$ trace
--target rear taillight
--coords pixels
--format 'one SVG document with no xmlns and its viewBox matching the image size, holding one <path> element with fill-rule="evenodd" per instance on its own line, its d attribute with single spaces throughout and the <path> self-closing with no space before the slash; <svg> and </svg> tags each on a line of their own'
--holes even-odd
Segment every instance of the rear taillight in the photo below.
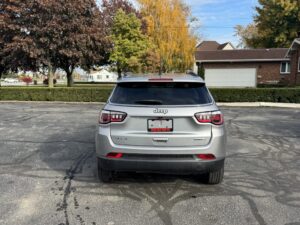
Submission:
<svg viewBox="0 0 300 225">
<path fill-rule="evenodd" d="M 222 125 L 224 122 L 224 118 L 223 114 L 219 111 L 215 112 L 212 112 L 211 119 L 212 121 L 210 122 L 216 125 Z"/>
<path fill-rule="evenodd" d="M 112 152 L 110 153 L 109 153 L 105 156 L 108 158 L 114 159 L 118 159 L 123 157 L 123 153 L 118 153 Z"/>
<path fill-rule="evenodd" d="M 99 124 L 107 124 L 111 122 L 111 116 L 109 111 L 102 111 L 100 114 L 99 120 Z"/>
<path fill-rule="evenodd" d="M 123 122 L 125 119 L 127 115 L 126 113 L 122 112 L 111 111 L 103 110 L 100 114 L 99 120 L 99 124 L 106 124 L 119 122 Z"/>
<path fill-rule="evenodd" d="M 200 154 L 196 155 L 197 157 L 198 158 L 204 160 L 214 160 L 217 158 L 212 154 Z"/>
<path fill-rule="evenodd" d="M 212 112 L 196 113 L 195 116 L 196 118 L 199 123 L 211 123 L 215 125 L 222 125 L 224 123 L 224 119 L 223 114 L 219 111 L 214 111 L 216 112 Z"/>
</svg>

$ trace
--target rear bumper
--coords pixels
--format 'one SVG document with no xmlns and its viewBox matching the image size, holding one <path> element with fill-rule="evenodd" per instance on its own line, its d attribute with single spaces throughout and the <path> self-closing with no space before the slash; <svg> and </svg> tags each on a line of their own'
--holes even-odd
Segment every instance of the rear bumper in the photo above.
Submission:
<svg viewBox="0 0 300 225">
<path fill-rule="evenodd" d="M 137 146 L 123 145 L 115 144 L 112 140 L 110 136 L 110 131 L 109 127 L 105 128 L 97 129 L 95 140 L 96 148 L 96 153 L 97 157 L 101 158 L 105 158 L 106 155 L 111 152 L 115 152 L 129 154 L 173 154 L 177 155 L 188 154 L 192 155 L 201 154 L 213 154 L 217 159 L 226 158 L 226 134 L 224 128 L 213 128 L 212 132 L 212 136 L 209 144 L 205 146 L 192 146 L 186 147 L 180 146 L 176 147 L 162 146 L 154 146 L 156 145 L 148 146 Z"/>
<path fill-rule="evenodd" d="M 102 169 L 107 170 L 117 171 L 124 172 L 148 172 L 172 174 L 195 174 L 204 173 L 208 172 L 215 171 L 223 167 L 225 159 L 224 158 L 216 160 L 211 161 L 193 160 L 188 160 L 184 161 L 180 160 L 173 161 L 157 160 L 150 160 L 142 159 L 138 160 L 116 159 L 99 158 L 99 165 Z"/>
</svg>

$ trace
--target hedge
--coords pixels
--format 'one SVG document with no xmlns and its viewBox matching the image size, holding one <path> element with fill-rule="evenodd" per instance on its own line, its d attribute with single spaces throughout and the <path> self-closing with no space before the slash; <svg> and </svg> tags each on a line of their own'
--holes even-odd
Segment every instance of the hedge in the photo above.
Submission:
<svg viewBox="0 0 300 225">
<path fill-rule="evenodd" d="M 32 101 L 52 101 L 75 102 L 105 102 L 109 96 L 112 90 L 112 87 L 93 87 L 55 88 L 51 89 L 42 87 L 38 88 L 28 87 L 4 87 L 0 88 L 0 100 Z M 295 103 L 300 103 L 300 88 L 259 88 L 255 89 L 209 89 L 214 97 L 216 102 L 272 102 Z"/>
<path fill-rule="evenodd" d="M 42 88 L 44 87 L 38 88 L 25 87 L 23 88 L 0 88 L 0 100 L 32 101 L 52 101 L 75 102 L 105 102 L 108 98 L 112 90 L 112 87 L 102 88 L 87 88 L 83 87 L 77 88 Z"/>
<path fill-rule="evenodd" d="M 257 88 L 253 89 L 212 89 L 210 90 L 216 102 L 260 102 L 295 103 L 300 103 L 300 88 Z"/>
</svg>

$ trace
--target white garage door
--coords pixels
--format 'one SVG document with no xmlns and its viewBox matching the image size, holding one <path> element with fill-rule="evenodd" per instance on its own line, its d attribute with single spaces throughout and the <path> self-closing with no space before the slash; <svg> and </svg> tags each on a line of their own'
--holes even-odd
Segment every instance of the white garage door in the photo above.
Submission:
<svg viewBox="0 0 300 225">
<path fill-rule="evenodd" d="M 237 69 L 206 69 L 205 72 L 205 80 L 208 87 L 256 87 L 256 69 L 254 68 L 241 68 Z"/>
</svg>

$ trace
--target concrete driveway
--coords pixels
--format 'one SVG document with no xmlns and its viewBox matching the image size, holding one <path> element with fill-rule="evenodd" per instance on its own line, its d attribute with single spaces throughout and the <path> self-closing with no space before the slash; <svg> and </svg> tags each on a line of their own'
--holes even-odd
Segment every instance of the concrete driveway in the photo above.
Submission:
<svg viewBox="0 0 300 225">
<path fill-rule="evenodd" d="M 94 132 L 100 105 L 80 105 L 21 103 L 0 103 L 0 224 L 42 224 L 67 225 L 71 224 L 88 225 L 158 225 L 163 224 L 194 225 L 219 224 L 242 225 L 247 224 L 300 225 L 300 111 L 295 109 L 249 108 L 222 108 L 226 118 L 228 134 L 228 157 L 226 164 L 225 180 L 221 185 L 211 186 L 203 184 L 199 177 L 140 174 L 122 174 L 114 184 L 101 184 L 96 177 L 96 164 L 94 150 Z"/>
</svg>

